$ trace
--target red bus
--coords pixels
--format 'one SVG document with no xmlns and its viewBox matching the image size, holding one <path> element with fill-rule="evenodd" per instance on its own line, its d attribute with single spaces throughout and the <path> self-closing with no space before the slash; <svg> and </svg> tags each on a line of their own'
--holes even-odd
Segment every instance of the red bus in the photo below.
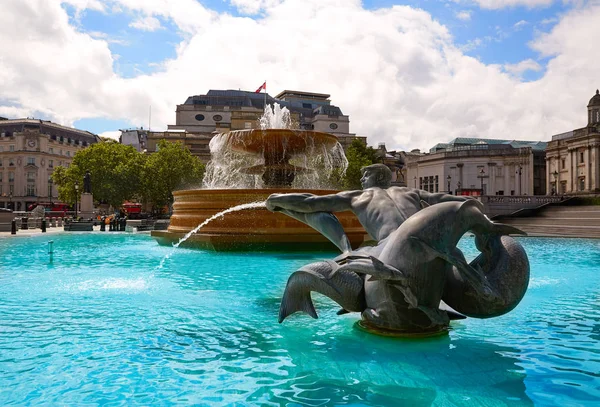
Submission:
<svg viewBox="0 0 600 407">
<path fill-rule="evenodd" d="M 138 203 L 126 202 L 122 205 L 122 209 L 124 213 L 125 211 L 126 216 L 132 219 L 140 216 L 140 215 L 142 211 L 142 204 Z"/>
<path fill-rule="evenodd" d="M 42 202 L 29 205 L 28 211 L 31 211 L 40 205 L 44 207 L 46 213 L 52 212 L 52 215 L 61 216 L 65 216 L 66 212 L 71 210 L 71 206 L 67 204 L 59 202 L 52 202 L 54 203 L 46 202 Z"/>
</svg>

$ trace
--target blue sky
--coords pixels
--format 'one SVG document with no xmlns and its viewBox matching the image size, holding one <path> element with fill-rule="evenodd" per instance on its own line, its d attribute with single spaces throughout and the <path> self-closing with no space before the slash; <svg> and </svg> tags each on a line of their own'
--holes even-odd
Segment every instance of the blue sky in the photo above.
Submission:
<svg viewBox="0 0 600 407">
<path fill-rule="evenodd" d="M 387 0 L 143 0 L 5 0 L 3 11 L 5 24 L 1 26 L 0 71 L 0 116 L 15 117 L 34 116 L 117 138 L 119 129 L 148 125 L 148 108 L 152 106 L 152 130 L 163 130 L 175 122 L 175 107 L 191 95 L 204 93 L 211 89 L 240 89 L 254 91 L 266 78 L 271 96 L 287 88 L 331 94 L 331 101 L 350 116 L 351 132 L 368 137 L 368 143 L 387 142 L 389 148 L 427 148 L 455 137 L 479 137 L 547 140 L 550 136 L 582 125 L 586 103 L 600 85 L 596 65 L 597 46 L 583 39 L 600 37 L 600 0 L 418 0 L 402 2 Z M 26 37 L 17 34 L 25 21 L 29 29 Z"/>
</svg>

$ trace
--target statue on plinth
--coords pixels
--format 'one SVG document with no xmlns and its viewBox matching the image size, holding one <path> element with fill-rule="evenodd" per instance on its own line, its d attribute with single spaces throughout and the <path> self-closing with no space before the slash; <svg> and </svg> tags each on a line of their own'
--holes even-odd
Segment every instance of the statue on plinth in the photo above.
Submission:
<svg viewBox="0 0 600 407">
<path fill-rule="evenodd" d="M 437 334 L 446 330 L 450 320 L 469 317 L 486 318 L 501 315 L 513 309 L 524 296 L 529 280 L 529 265 L 527 256 L 521 245 L 507 234 L 525 234 L 512 226 L 491 222 L 483 213 L 481 203 L 475 199 L 402 187 L 391 187 L 391 171 L 383 163 L 362 168 L 362 190 L 344 191 L 332 195 L 318 196 L 310 194 L 272 194 L 267 201 L 267 208 L 272 211 L 280 211 L 315 228 L 340 248 L 343 254 L 331 260 L 309 264 L 294 272 L 289 278 L 280 307 L 279 323 L 298 310 L 318 318 L 310 296 L 310 291 L 316 291 L 336 301 L 342 308 L 338 313 L 361 312 L 361 326 L 371 331 L 403 335 Z M 352 250 L 340 224 L 332 213 L 349 210 L 353 212 L 375 242 L 371 245 Z M 456 244 L 467 231 L 474 233 L 476 246 L 483 253 L 469 264 Z M 442 300 L 449 306 L 441 308 Z"/>
<path fill-rule="evenodd" d="M 89 171 L 86 171 L 83 182 L 83 192 L 86 193 L 91 193 L 91 177 Z"/>
</svg>

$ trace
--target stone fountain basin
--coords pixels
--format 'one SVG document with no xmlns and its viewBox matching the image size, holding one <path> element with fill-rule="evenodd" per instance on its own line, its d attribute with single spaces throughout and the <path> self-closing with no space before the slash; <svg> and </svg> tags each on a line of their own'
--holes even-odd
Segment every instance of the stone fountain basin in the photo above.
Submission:
<svg viewBox="0 0 600 407">
<path fill-rule="evenodd" d="M 210 222 L 180 246 L 220 251 L 239 250 L 274 250 L 297 251 L 328 250 L 339 251 L 336 247 L 318 232 L 305 224 L 280 213 L 273 213 L 264 208 L 230 212 Z M 153 231 L 152 236 L 162 245 L 172 245 L 204 221 L 219 212 L 237 205 L 266 200 L 268 196 L 274 193 L 309 193 L 317 195 L 333 194 L 337 192 L 332 190 L 276 189 L 222 189 L 200 190 L 183 190 L 173 192 L 174 199 L 173 212 L 167 231 Z M 346 232 L 353 248 L 360 246 L 366 239 L 367 234 L 354 214 L 348 211 L 336 213 Z"/>
<path fill-rule="evenodd" d="M 304 153 L 311 147 L 325 146 L 328 150 L 332 148 L 336 145 L 338 141 L 336 137 L 330 134 L 321 132 L 305 130 L 279 129 L 248 129 L 246 130 L 236 130 L 228 133 L 228 144 L 231 149 L 235 151 L 258 154 L 270 154 L 279 155 L 284 153 L 289 156 Z"/>
</svg>

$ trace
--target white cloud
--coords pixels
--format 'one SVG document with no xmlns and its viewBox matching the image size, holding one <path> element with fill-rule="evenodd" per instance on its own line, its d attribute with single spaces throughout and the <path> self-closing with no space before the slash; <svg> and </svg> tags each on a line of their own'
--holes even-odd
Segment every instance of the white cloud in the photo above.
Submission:
<svg viewBox="0 0 600 407">
<path fill-rule="evenodd" d="M 529 24 L 526 20 L 521 20 L 519 21 L 513 25 L 513 28 L 517 31 L 521 30 L 523 27 Z"/>
<path fill-rule="evenodd" d="M 471 20 L 471 11 L 465 10 L 458 12 L 455 13 L 456 18 L 463 21 L 467 21 Z"/>
<path fill-rule="evenodd" d="M 530 8 L 550 6 L 555 0 L 472 0 L 476 3 L 482 8 L 489 9 L 500 9 L 510 7 L 522 6 Z"/>
<path fill-rule="evenodd" d="M 461 51 L 466 52 L 472 51 L 473 50 L 479 47 L 483 44 L 483 40 L 480 38 L 474 38 L 473 40 L 469 40 L 468 42 L 463 45 L 459 47 Z"/>
<path fill-rule="evenodd" d="M 162 28 L 160 21 L 156 17 L 147 16 L 145 17 L 140 17 L 133 21 L 129 25 L 130 27 L 144 31 L 148 31 L 152 32 Z"/>
<path fill-rule="evenodd" d="M 125 79 L 117 75 L 107 41 L 80 32 L 70 24 L 65 11 L 57 3 L 39 0 L 10 0 L 3 6 L 4 24 L 0 25 L 0 38 L 9 38 L 0 49 L 0 87 L 11 104 L 0 102 L 0 115 L 8 109 L 40 112 L 55 121 L 70 125 L 79 118 L 103 117 L 129 120 L 133 126 L 147 121 L 148 106 L 152 104 L 152 128 L 159 129 L 175 122 L 174 108 L 190 95 L 204 93 L 210 89 L 245 89 L 253 91 L 267 78 L 270 94 L 286 89 L 297 89 L 332 94 L 331 100 L 350 116 L 352 132 L 367 136 L 371 145 L 386 141 L 388 148 L 427 148 L 459 136 L 471 136 L 518 139 L 547 139 L 552 135 L 584 124 L 586 104 L 598 85 L 595 44 L 589 38 L 598 38 L 600 7 L 591 6 L 565 14 L 549 33 L 541 35 L 530 45 L 542 55 L 550 57 L 541 80 L 523 83 L 514 75 L 520 68 L 487 65 L 462 53 L 445 27 L 434 20 L 427 12 L 406 6 L 371 11 L 363 9 L 361 0 L 289 0 L 263 7 L 263 17 L 256 20 L 215 13 L 190 0 L 114 0 L 123 10 L 173 21 L 186 36 L 177 48 L 175 57 L 162 63 L 160 72 Z M 16 35 L 24 25 L 28 27 L 27 35 Z"/>
<path fill-rule="evenodd" d="M 522 77 L 523 73 L 527 71 L 533 71 L 538 72 L 542 70 L 542 66 L 535 61 L 531 59 L 527 59 L 520 62 L 516 64 L 504 64 L 504 70 L 518 78 Z"/>
<path fill-rule="evenodd" d="M 258 14 L 262 10 L 272 7 L 282 2 L 279 0 L 231 0 L 230 2 L 240 13 L 245 14 L 251 15 Z"/>
<path fill-rule="evenodd" d="M 117 130 L 113 131 L 106 131 L 99 134 L 97 135 L 104 138 L 106 138 L 112 139 L 118 141 L 121 135 L 121 131 Z"/>
<path fill-rule="evenodd" d="M 559 21 L 557 18 L 546 18 L 548 19 L 544 19 L 540 22 L 542 25 L 546 25 L 553 24 Z"/>
<path fill-rule="evenodd" d="M 89 9 L 104 12 L 105 10 L 104 4 L 99 0 L 64 0 L 60 1 L 64 4 L 67 4 L 73 7 L 78 11 L 83 11 L 81 10 Z"/>
</svg>

